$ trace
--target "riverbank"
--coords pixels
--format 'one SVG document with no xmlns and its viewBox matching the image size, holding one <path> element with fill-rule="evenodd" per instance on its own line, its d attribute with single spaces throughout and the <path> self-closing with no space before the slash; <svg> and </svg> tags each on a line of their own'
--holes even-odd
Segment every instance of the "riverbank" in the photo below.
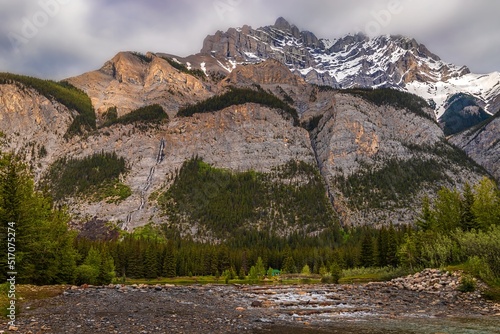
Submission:
<svg viewBox="0 0 500 334">
<path fill-rule="evenodd" d="M 478 291 L 464 293 L 457 290 L 460 275 L 431 270 L 390 281 L 364 284 L 315 285 L 205 285 L 183 286 L 161 285 L 152 286 L 144 285 L 131 286 L 113 285 L 102 287 L 71 287 L 58 296 L 46 299 L 24 302 L 16 323 L 18 333 L 196 333 L 306 333 L 326 331 L 331 333 L 379 333 L 403 332 L 403 327 L 414 326 L 405 333 L 426 333 L 425 328 L 431 324 L 447 324 L 448 328 L 468 328 L 464 324 L 477 326 L 478 330 L 472 329 L 468 333 L 495 333 L 494 328 L 500 328 L 500 304 L 485 300 Z"/>
</svg>

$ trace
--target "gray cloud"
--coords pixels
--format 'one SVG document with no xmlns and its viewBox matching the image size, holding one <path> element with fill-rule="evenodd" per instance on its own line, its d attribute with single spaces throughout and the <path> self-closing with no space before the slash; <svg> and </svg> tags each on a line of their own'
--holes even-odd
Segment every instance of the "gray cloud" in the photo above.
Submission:
<svg viewBox="0 0 500 334">
<path fill-rule="evenodd" d="M 164 0 L 37 0 L 0 0 L 0 70 L 57 79 L 75 75 L 98 68 L 119 51 L 126 50 L 165 52 L 182 56 L 198 52 L 206 35 L 222 30 L 247 24 L 256 27 L 273 24 L 277 17 L 282 16 L 303 30 L 308 30 L 323 38 L 333 38 L 359 31 L 369 34 L 402 34 L 416 39 L 446 61 L 469 66 L 473 72 L 483 73 L 500 70 L 497 56 L 500 51 L 500 22 L 497 18 L 500 7 L 500 3 L 487 0 L 478 0 L 471 2 L 464 0 L 359 0 L 355 2 L 336 0 L 278 0 L 274 1 L 254 0 L 188 0 L 184 1 Z"/>
</svg>

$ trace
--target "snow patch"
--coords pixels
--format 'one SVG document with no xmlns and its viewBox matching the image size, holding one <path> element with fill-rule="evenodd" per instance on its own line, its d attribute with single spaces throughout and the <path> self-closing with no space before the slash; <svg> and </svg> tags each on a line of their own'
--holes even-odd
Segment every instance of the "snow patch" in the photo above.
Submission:
<svg viewBox="0 0 500 334">
<path fill-rule="evenodd" d="M 207 71 L 205 66 L 206 64 L 207 63 L 203 62 L 201 64 L 200 62 L 200 67 L 203 72 L 204 72 L 206 76 L 208 76 Z"/>
</svg>

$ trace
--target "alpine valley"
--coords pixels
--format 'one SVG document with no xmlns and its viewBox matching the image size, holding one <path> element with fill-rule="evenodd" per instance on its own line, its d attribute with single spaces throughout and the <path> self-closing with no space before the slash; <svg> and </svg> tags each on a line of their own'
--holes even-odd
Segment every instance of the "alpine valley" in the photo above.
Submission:
<svg viewBox="0 0 500 334">
<path fill-rule="evenodd" d="M 2 152 L 14 152 L 29 164 L 39 188 L 47 188 L 58 203 L 67 205 L 77 228 L 89 228 L 98 222 L 109 222 L 127 231 L 151 223 L 165 225 L 181 234 L 199 240 L 221 240 L 234 230 L 269 231 L 279 236 L 297 232 L 315 235 L 333 224 L 382 226 L 413 223 L 425 195 L 433 196 L 442 187 L 463 189 L 465 183 L 474 184 L 485 176 L 500 180 L 500 73 L 472 74 L 467 67 L 447 63 L 413 39 L 401 36 L 383 36 L 371 38 L 361 34 L 345 36 L 334 40 L 322 39 L 279 18 L 274 25 L 254 29 L 246 25 L 207 36 L 199 53 L 185 57 L 163 53 L 120 52 L 99 69 L 57 82 L 4 73 L 0 75 L 0 124 Z"/>
</svg>

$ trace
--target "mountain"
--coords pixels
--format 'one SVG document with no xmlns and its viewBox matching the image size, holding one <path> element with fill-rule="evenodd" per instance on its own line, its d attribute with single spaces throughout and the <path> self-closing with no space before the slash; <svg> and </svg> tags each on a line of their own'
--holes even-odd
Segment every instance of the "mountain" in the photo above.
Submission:
<svg viewBox="0 0 500 334">
<path fill-rule="evenodd" d="M 495 114 L 500 108 L 500 73 L 496 72 L 482 75 L 473 73 L 465 66 L 458 66 L 445 62 L 414 39 L 401 36 L 382 36 L 370 38 L 362 34 L 350 35 L 331 40 L 316 37 L 311 31 L 301 31 L 280 17 L 274 25 L 253 29 L 248 25 L 207 36 L 198 55 L 187 58 L 193 66 L 200 66 L 197 57 L 202 57 L 206 68 L 226 74 L 234 69 L 236 64 L 257 63 L 270 58 L 279 60 L 292 71 L 303 77 L 307 82 L 319 85 L 327 85 L 337 88 L 366 87 L 376 88 L 383 87 L 391 87 L 416 94 L 431 102 L 438 119 L 448 110 L 448 100 L 456 94 L 466 94 L 475 98 L 487 114 Z M 464 108 L 459 111 L 467 116 L 469 112 Z"/>
<path fill-rule="evenodd" d="M 333 224 L 354 225 L 406 224 L 414 221 L 423 196 L 432 194 L 442 186 L 462 188 L 466 182 L 473 183 L 488 174 L 455 146 L 461 147 L 493 174 L 496 164 L 483 159 L 482 146 L 477 144 L 473 150 L 455 135 L 450 144 L 435 118 L 435 111 L 427 101 L 387 81 L 402 71 L 403 61 L 395 60 L 393 70 L 374 90 L 354 87 L 361 81 L 370 82 L 369 69 L 374 63 L 365 62 L 364 77 L 344 68 L 344 78 L 319 69 L 303 70 L 315 66 L 320 50 L 346 50 L 354 44 L 367 45 L 374 42 L 361 35 L 351 36 L 331 43 L 299 30 L 280 18 L 274 26 L 255 31 L 248 27 L 230 30 L 237 40 L 228 39 L 221 31 L 206 39 L 201 53 L 184 58 L 164 53 L 120 52 L 99 69 L 59 82 L 54 82 L 7 74 L 0 75 L 0 128 L 2 151 L 15 152 L 29 164 L 39 185 L 47 187 L 60 204 L 68 205 L 76 227 L 94 226 L 97 221 L 110 222 L 123 229 L 130 229 L 150 223 L 165 224 L 179 233 L 203 240 L 221 240 L 234 230 L 268 232 L 280 236 L 295 233 L 315 235 L 329 230 Z M 426 69 L 399 76 L 402 81 L 439 74 L 443 78 L 463 77 L 467 69 L 451 66 Z M 419 51 L 418 56 L 441 62 L 424 47 L 400 37 L 380 37 L 380 43 Z M 281 32 L 288 42 L 279 49 L 273 44 Z M 481 131 L 497 137 L 493 121 Z M 473 94 L 475 105 L 463 105 L 474 113 L 476 104 L 488 110 Z M 304 65 L 292 53 L 303 52 Z"/>
<path fill-rule="evenodd" d="M 497 113 L 492 117 L 469 129 L 451 137 L 450 142 L 462 149 L 473 159 L 482 166 L 483 166 L 498 180 L 500 180 L 500 139 L 499 135 L 500 131 L 500 113 Z"/>
</svg>

